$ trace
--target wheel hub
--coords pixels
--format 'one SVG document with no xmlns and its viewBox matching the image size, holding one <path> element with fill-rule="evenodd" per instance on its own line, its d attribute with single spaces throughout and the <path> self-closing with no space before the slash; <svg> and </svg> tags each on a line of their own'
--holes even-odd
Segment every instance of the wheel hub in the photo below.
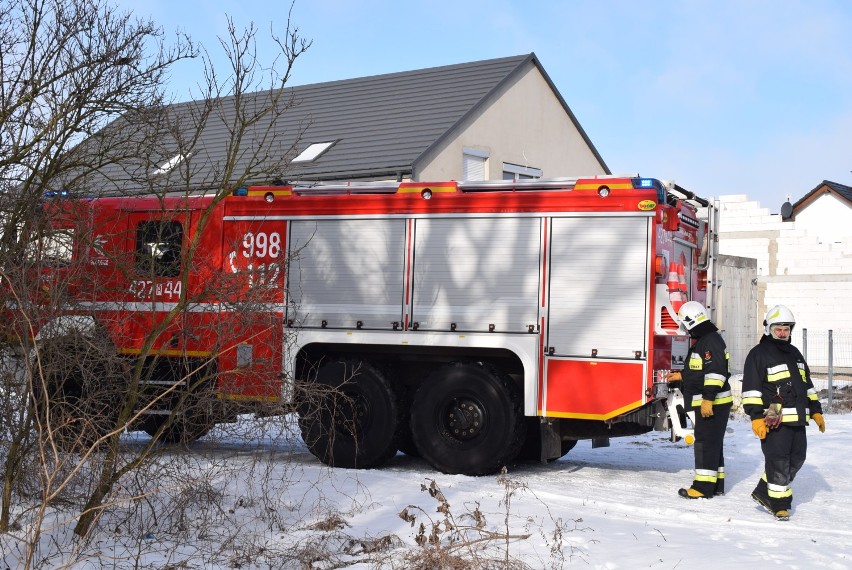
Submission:
<svg viewBox="0 0 852 570">
<path fill-rule="evenodd" d="M 472 398 L 456 398 L 447 407 L 444 420 L 444 424 L 449 435 L 457 440 L 467 441 L 475 438 L 481 434 L 484 428 L 485 413 L 483 407 L 480 402 Z"/>
</svg>

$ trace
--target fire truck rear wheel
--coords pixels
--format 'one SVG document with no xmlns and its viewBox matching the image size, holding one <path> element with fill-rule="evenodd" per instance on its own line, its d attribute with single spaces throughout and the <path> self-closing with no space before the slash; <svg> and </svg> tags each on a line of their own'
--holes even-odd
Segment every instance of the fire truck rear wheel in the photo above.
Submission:
<svg viewBox="0 0 852 570">
<path fill-rule="evenodd" d="M 113 346 L 107 338 L 88 338 L 72 336 L 46 340 L 40 345 L 38 357 L 33 363 L 33 405 L 42 439 L 66 451 L 83 452 L 95 445 L 100 439 L 116 428 L 118 413 L 126 396 L 125 386 L 128 372 L 125 362 L 117 356 Z"/>
<path fill-rule="evenodd" d="M 515 458 L 524 442 L 526 427 L 523 414 L 521 393 L 516 384 L 508 377 L 485 365 L 470 362 L 450 364 L 435 371 L 418 390 L 412 407 L 411 428 L 417 449 L 432 466 L 443 472 L 453 474 L 482 475 L 493 473 Z"/>
<path fill-rule="evenodd" d="M 313 455 L 329 466 L 348 468 L 368 468 L 380 466 L 397 453 L 396 433 L 399 421 L 399 409 L 396 395 L 383 374 L 375 367 L 365 361 L 337 359 L 328 362 L 319 369 L 315 382 L 306 386 L 299 407 L 299 424 L 303 439 Z"/>
</svg>

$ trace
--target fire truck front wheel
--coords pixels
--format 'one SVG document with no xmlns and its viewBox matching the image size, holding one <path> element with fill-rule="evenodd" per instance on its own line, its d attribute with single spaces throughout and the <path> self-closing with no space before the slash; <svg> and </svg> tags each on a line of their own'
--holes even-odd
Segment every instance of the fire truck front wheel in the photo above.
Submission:
<svg viewBox="0 0 852 570">
<path fill-rule="evenodd" d="M 125 383 L 128 372 L 125 362 L 116 356 L 114 346 L 104 337 L 91 338 L 72 336 L 50 339 L 42 343 L 33 364 L 32 402 L 37 421 L 37 427 L 43 439 L 66 451 L 83 452 L 100 442 L 104 436 L 117 429 L 118 412 L 126 399 Z"/>
<path fill-rule="evenodd" d="M 469 362 L 450 364 L 435 371 L 417 392 L 412 408 L 411 419 L 411 430 L 418 450 L 431 465 L 442 472 L 453 474 L 482 475 L 493 473 L 516 457 L 525 438 L 525 425 L 520 390 L 510 378 L 485 365 Z"/>
<path fill-rule="evenodd" d="M 372 468 L 383 464 L 397 452 L 396 436 L 399 420 L 399 409 L 396 395 L 385 377 L 379 369 L 364 361 L 338 359 L 327 362 L 318 370 L 316 381 L 304 386 L 299 399 L 299 424 L 303 439 L 313 455 L 329 466 L 348 468 Z"/>
</svg>

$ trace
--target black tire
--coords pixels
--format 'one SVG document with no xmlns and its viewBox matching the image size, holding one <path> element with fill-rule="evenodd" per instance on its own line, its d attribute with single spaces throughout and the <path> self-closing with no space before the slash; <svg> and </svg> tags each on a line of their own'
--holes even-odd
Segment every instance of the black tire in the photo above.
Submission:
<svg viewBox="0 0 852 570">
<path fill-rule="evenodd" d="M 577 440 L 561 440 L 561 453 L 560 458 L 563 457 L 573 449 L 577 445 Z M 552 460 L 558 459 L 557 457 Z"/>
<path fill-rule="evenodd" d="M 363 361 L 337 359 L 327 362 L 319 370 L 315 381 L 303 386 L 302 392 L 299 396 L 299 424 L 303 439 L 311 453 L 324 463 L 332 467 L 355 468 L 370 468 L 380 466 L 397 453 L 396 435 L 399 422 L 399 411 L 397 398 L 384 375 L 376 368 Z"/>
<path fill-rule="evenodd" d="M 411 428 L 417 449 L 434 468 L 449 474 L 484 475 L 494 473 L 515 458 L 524 441 L 526 428 L 519 389 L 510 378 L 478 363 L 454 363 L 436 370 L 418 391 L 413 402 L 411 418 Z"/>
<path fill-rule="evenodd" d="M 126 361 L 118 356 L 111 342 L 104 337 L 98 336 L 90 338 L 77 335 L 47 340 L 39 345 L 37 358 L 33 358 L 32 391 L 32 401 L 39 431 L 42 441 L 69 452 L 84 452 L 93 446 L 102 438 L 117 428 L 118 417 L 127 395 L 126 383 L 129 373 Z"/>
</svg>

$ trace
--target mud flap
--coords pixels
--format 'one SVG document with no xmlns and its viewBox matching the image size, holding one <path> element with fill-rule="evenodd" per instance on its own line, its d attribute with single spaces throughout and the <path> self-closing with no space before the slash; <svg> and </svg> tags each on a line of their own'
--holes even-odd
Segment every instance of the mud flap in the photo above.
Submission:
<svg viewBox="0 0 852 570">
<path fill-rule="evenodd" d="M 553 422 L 545 421 L 540 421 L 540 435 L 541 439 L 540 454 L 540 462 L 545 463 L 552 459 L 557 459 L 562 456 L 561 449 L 561 435 L 555 428 Z"/>
<path fill-rule="evenodd" d="M 671 441 L 675 442 L 683 439 L 688 445 L 694 443 L 694 431 L 693 427 L 695 418 L 694 411 L 687 412 L 683 395 L 679 388 L 674 388 L 669 393 L 667 399 L 668 418 L 671 428 Z"/>
</svg>

